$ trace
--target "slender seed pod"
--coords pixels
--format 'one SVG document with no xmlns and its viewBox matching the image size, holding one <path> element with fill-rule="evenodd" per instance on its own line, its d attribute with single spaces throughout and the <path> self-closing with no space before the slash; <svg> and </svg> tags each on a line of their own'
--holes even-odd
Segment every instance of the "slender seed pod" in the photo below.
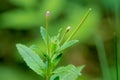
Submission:
<svg viewBox="0 0 120 80">
<path fill-rule="evenodd" d="M 79 27 L 76 27 L 72 34 L 71 34 L 65 42 L 68 42 L 76 33 L 85 21 L 88 16 L 90 13 L 92 9 L 90 7 L 82 19 L 79 25 L 77 26 Z"/>
</svg>

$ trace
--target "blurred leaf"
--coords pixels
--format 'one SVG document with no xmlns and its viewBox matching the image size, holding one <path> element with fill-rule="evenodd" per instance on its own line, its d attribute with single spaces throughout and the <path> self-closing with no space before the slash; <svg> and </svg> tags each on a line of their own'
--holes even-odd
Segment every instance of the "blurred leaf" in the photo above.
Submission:
<svg viewBox="0 0 120 80">
<path fill-rule="evenodd" d="M 69 41 L 65 43 L 61 46 L 60 51 L 61 51 L 73 45 L 79 41 L 77 40 L 72 40 L 70 41 Z"/>
<path fill-rule="evenodd" d="M 36 80 L 41 79 L 42 80 L 40 76 L 36 75 L 32 75 L 34 74 L 30 72 L 32 71 L 26 70 L 28 71 L 22 70 L 18 67 L 13 66 L 12 64 L 12 66 L 8 65 L 10 66 L 2 64 L 0 66 L 0 80 Z"/>
<path fill-rule="evenodd" d="M 117 7 L 119 9 L 117 9 L 119 12 L 120 8 L 120 0 L 101 0 L 101 1 L 105 7 L 106 9 L 110 9 L 114 12 Z M 118 12 L 118 14 L 119 14 L 119 13 Z"/>
<path fill-rule="evenodd" d="M 11 2 L 12 3 L 16 5 L 16 6 L 25 7 L 31 7 L 37 3 L 37 0 L 10 0 Z"/>
<path fill-rule="evenodd" d="M 32 28 L 36 26 L 39 26 L 39 22 L 40 16 L 39 18 L 39 13 L 31 11 L 23 11 L 19 10 L 15 10 L 13 11 L 7 12 L 2 14 L 2 26 L 5 28 L 22 29 L 25 29 Z"/>
<path fill-rule="evenodd" d="M 69 65 L 65 67 L 62 67 L 58 68 L 53 72 L 54 74 L 51 78 L 50 80 L 56 80 L 54 79 L 59 80 L 76 80 L 81 74 L 79 70 L 74 66 L 73 65 Z M 55 79 L 58 78 L 60 79 Z"/>
<path fill-rule="evenodd" d="M 46 29 L 43 27 L 41 27 L 41 34 L 42 38 L 46 44 Z"/>
<path fill-rule="evenodd" d="M 32 50 L 24 45 L 20 44 L 18 44 L 16 45 L 19 52 L 29 67 L 38 74 L 42 76 L 44 76 L 45 72 L 44 73 L 45 68 L 45 64 L 44 63 L 38 55 Z"/>
</svg>

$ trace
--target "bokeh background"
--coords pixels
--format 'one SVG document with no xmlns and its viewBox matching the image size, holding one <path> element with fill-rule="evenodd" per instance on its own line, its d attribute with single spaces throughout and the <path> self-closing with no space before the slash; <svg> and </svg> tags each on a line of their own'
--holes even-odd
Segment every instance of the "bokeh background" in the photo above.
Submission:
<svg viewBox="0 0 120 80">
<path fill-rule="evenodd" d="M 117 78 L 117 70 L 118 72 L 118 77 L 120 77 L 119 70 L 119 66 L 120 60 L 119 61 L 120 51 L 120 35 L 120 31 L 119 33 L 120 27 L 120 0 L 0 0 L 0 80 L 42 80 L 42 78 L 34 72 L 27 67 L 27 66 L 19 54 L 16 48 L 16 43 L 20 43 L 25 44 L 28 46 L 34 44 L 39 46 L 41 50 L 44 50 L 44 46 L 43 42 L 41 38 L 40 30 L 40 26 L 46 27 L 45 26 L 45 14 L 48 9 L 51 13 L 49 23 L 49 33 L 52 37 L 52 35 L 56 35 L 58 31 L 58 29 L 62 27 L 64 33 L 64 29 L 68 26 L 71 26 L 71 31 L 67 34 L 66 38 L 71 35 L 70 34 L 80 22 L 82 18 L 88 9 L 88 8 L 92 8 L 92 11 L 74 38 L 78 39 L 80 43 L 78 43 L 72 47 L 66 50 L 64 56 L 63 54 L 63 58 L 58 66 L 65 66 L 69 64 L 73 64 L 77 66 L 80 65 L 85 65 L 86 67 L 82 70 L 83 75 L 79 78 L 79 80 L 120 80 L 120 78 L 118 79 Z M 116 69 L 116 65 L 118 66 L 118 70 Z"/>
</svg>

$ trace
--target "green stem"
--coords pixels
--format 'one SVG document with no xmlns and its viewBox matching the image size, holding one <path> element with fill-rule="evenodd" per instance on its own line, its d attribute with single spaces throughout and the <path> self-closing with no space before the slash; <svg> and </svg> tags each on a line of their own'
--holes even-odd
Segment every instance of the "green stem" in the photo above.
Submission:
<svg viewBox="0 0 120 80">
<path fill-rule="evenodd" d="M 49 17 L 47 15 L 46 18 L 46 28 L 47 38 L 46 36 L 47 46 L 48 54 L 50 54 L 49 44 L 49 40 L 48 27 L 48 21 Z"/>
<path fill-rule="evenodd" d="M 79 29 L 86 19 L 90 13 L 92 9 L 90 7 L 89 9 L 86 13 L 84 17 L 82 19 L 80 23 L 77 28 L 76 28 L 70 36 L 71 37 L 67 37 L 69 38 L 64 42 L 68 42 L 75 34 Z"/>
<path fill-rule="evenodd" d="M 46 69 L 46 80 L 50 80 L 51 74 L 52 73 L 51 66 L 51 59 L 49 58 L 48 60 L 47 58 L 48 66 Z"/>
<path fill-rule="evenodd" d="M 47 43 L 47 52 L 48 56 L 46 60 L 47 60 L 48 64 L 48 67 L 46 69 L 46 80 L 50 80 L 50 76 L 51 72 L 50 68 L 51 64 L 50 53 L 49 40 L 48 27 L 49 15 L 46 15 L 46 31 L 47 35 L 46 39 Z"/>
<path fill-rule="evenodd" d="M 50 66 L 51 64 L 49 59 L 48 64 L 47 75 L 47 79 L 50 80 Z"/>
</svg>

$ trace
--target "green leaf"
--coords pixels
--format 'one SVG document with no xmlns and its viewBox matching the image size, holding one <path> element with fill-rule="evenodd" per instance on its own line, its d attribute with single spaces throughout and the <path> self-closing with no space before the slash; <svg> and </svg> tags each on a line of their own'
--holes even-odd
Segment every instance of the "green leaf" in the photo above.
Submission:
<svg viewBox="0 0 120 80">
<path fill-rule="evenodd" d="M 32 45 L 28 48 L 32 49 L 35 53 L 39 53 L 39 54 L 42 60 L 43 59 L 45 58 L 44 54 L 45 56 L 44 52 L 40 49 L 41 48 L 36 45 Z"/>
<path fill-rule="evenodd" d="M 24 45 L 20 44 L 17 44 L 16 46 L 20 54 L 29 67 L 38 74 L 44 77 L 45 73 L 45 71 L 44 71 L 46 66 L 45 65 L 45 64 L 41 59 L 33 50 L 29 48 Z"/>
<path fill-rule="evenodd" d="M 35 45 L 31 45 L 29 48 L 33 50 L 37 49 L 39 47 Z"/>
<path fill-rule="evenodd" d="M 51 60 L 51 62 L 53 66 L 53 68 L 58 64 L 62 57 L 62 53 L 63 54 L 61 51 L 60 53 L 54 54 Z"/>
<path fill-rule="evenodd" d="M 43 27 L 41 27 L 41 35 L 45 43 L 46 43 L 46 37 L 47 37 L 46 33 L 46 29 Z"/>
<path fill-rule="evenodd" d="M 61 51 L 73 45 L 79 41 L 77 40 L 71 40 L 71 41 L 64 43 L 61 47 L 60 51 Z"/>
<path fill-rule="evenodd" d="M 74 66 L 73 65 L 69 65 L 65 67 L 62 67 L 58 68 L 53 72 L 54 74 L 51 78 L 50 80 L 58 80 L 56 79 L 63 80 L 76 80 L 81 74 L 78 69 Z"/>
<path fill-rule="evenodd" d="M 79 72 L 81 72 L 85 66 L 86 65 L 81 65 L 83 66 L 78 66 L 77 68 Z"/>
</svg>

